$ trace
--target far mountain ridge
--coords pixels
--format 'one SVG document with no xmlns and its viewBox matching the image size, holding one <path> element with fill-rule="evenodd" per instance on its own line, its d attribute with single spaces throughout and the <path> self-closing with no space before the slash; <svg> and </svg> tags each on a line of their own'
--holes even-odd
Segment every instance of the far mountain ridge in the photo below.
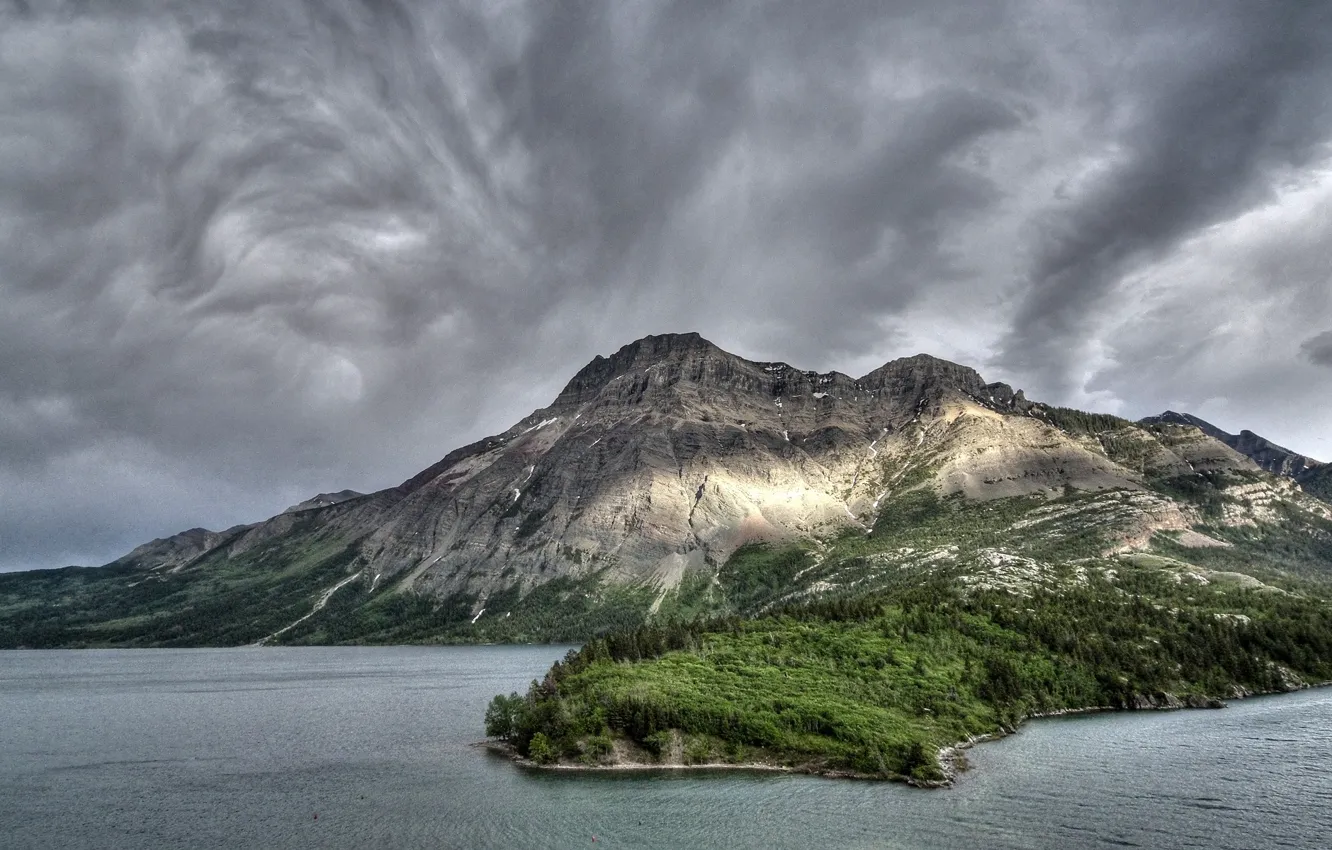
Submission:
<svg viewBox="0 0 1332 850">
<path fill-rule="evenodd" d="M 325 507 L 362 497 L 364 494 L 349 489 L 345 489 L 340 491 L 331 493 L 322 493 L 286 509 L 282 513 L 291 513 Z"/>
<path fill-rule="evenodd" d="M 1247 429 L 1243 430 L 1237 435 L 1229 433 L 1198 417 L 1188 414 L 1167 410 L 1161 414 L 1139 420 L 1144 424 L 1167 423 L 1183 424 L 1198 428 L 1204 433 L 1222 442 L 1251 459 L 1265 470 L 1274 474 L 1293 478 L 1303 484 L 1325 478 L 1327 464 L 1278 445 Z"/>
</svg>

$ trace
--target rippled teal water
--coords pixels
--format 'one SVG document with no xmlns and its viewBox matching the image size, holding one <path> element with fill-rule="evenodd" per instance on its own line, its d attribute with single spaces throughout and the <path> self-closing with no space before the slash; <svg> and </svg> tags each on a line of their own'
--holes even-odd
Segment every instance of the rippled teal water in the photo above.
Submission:
<svg viewBox="0 0 1332 850">
<path fill-rule="evenodd" d="M 1075 848 L 1088 847 L 1325 848 L 1332 842 L 1332 690 L 1240 702 L 1225 711 L 1102 715 L 1029 724 L 1018 736 L 972 750 L 973 771 L 951 790 L 927 792 L 888 784 L 765 774 L 558 775 L 527 772 L 470 745 L 482 736 L 480 717 L 491 694 L 522 689 L 566 649 L 490 647 L 53 652 L 0 652 L 0 848 L 296 847 L 357 848 L 574 848 L 648 848 Z"/>
</svg>

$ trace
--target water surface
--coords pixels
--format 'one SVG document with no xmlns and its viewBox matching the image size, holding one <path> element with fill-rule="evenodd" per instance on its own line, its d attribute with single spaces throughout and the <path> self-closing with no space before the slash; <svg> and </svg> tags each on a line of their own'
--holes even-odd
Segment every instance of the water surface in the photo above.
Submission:
<svg viewBox="0 0 1332 850">
<path fill-rule="evenodd" d="M 1098 848 L 1102 847 L 1323 848 L 1332 834 L 1332 690 L 1236 702 L 1224 711 L 1099 715 L 1031 723 L 1017 736 L 971 750 L 973 769 L 953 790 L 927 792 L 890 784 L 755 773 L 559 774 L 525 771 L 477 748 L 484 706 L 497 691 L 521 690 L 567 650 L 563 647 L 361 648 L 0 652 L 0 845 L 6 848 L 295 847 L 358 848 L 556 848 L 593 846 L 647 848 Z"/>
</svg>

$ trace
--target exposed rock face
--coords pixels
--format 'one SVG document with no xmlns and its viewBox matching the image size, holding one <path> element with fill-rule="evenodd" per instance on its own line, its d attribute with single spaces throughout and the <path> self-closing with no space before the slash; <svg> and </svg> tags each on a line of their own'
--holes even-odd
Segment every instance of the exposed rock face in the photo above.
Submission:
<svg viewBox="0 0 1332 850">
<path fill-rule="evenodd" d="M 938 432 L 935 456 L 939 465 L 938 479 L 943 493 L 961 492 L 971 498 L 981 499 L 1061 491 L 1065 485 L 1084 490 L 1119 488 L 1138 489 L 1141 485 L 1142 475 L 1118 465 L 1105 454 L 1066 435 L 1035 418 L 1007 415 L 965 404 L 954 411 L 955 417 L 945 417 L 934 426 Z"/>
<path fill-rule="evenodd" d="M 718 564 L 743 543 L 803 535 L 871 521 L 884 498 L 914 486 L 933 486 L 979 499 L 1078 489 L 1138 488 L 1142 477 L 1025 413 L 1030 403 L 1004 384 L 988 384 L 972 369 L 924 355 L 891 362 L 861 378 L 799 370 L 784 363 L 745 361 L 692 334 L 646 337 L 588 365 L 573 378 L 553 403 L 501 434 L 455 452 L 399 488 L 406 495 L 363 546 L 373 573 L 405 574 L 414 587 L 439 593 L 484 593 L 514 580 L 532 585 L 560 575 L 580 575 L 607 567 L 619 579 L 673 586 L 688 569 Z"/>
<path fill-rule="evenodd" d="M 893 361 L 860 378 L 801 370 L 781 362 L 754 362 L 729 354 L 694 333 L 645 337 L 581 368 L 549 407 L 536 411 L 506 431 L 457 450 L 398 487 L 364 497 L 351 491 L 321 495 L 263 523 L 219 535 L 199 530 L 141 547 L 126 557 L 173 567 L 213 547 L 252 558 L 298 536 L 313 545 L 354 545 L 348 572 L 360 571 L 371 588 L 409 588 L 442 596 L 463 592 L 480 598 L 516 585 L 525 591 L 556 577 L 601 574 L 610 580 L 672 587 L 690 570 L 711 570 L 744 543 L 802 536 L 871 524 L 888 498 L 919 486 L 979 500 L 1073 490 L 1142 493 L 1115 510 L 1125 519 L 1112 544 L 1119 551 L 1141 545 L 1157 530 L 1187 531 L 1193 521 L 1174 501 L 1145 492 L 1150 476 L 1193 475 L 1202 470 L 1258 472 L 1257 465 L 1188 417 L 1154 418 L 1170 427 L 1144 428 L 1125 423 L 1110 442 L 1097 435 L 1067 433 L 1049 425 L 1041 411 L 1006 384 L 986 383 L 975 370 L 922 354 Z"/>
</svg>

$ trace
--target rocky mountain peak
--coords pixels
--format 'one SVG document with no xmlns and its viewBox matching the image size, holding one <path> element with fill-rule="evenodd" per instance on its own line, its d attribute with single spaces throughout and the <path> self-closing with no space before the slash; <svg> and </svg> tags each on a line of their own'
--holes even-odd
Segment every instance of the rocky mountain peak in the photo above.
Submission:
<svg viewBox="0 0 1332 850">
<path fill-rule="evenodd" d="M 817 373 L 775 361 L 751 361 L 726 352 L 696 333 L 652 335 L 627 344 L 608 357 L 596 356 L 566 386 L 551 407 L 532 415 L 543 417 L 561 408 L 580 407 L 592 403 L 618 409 L 653 406 L 674 411 L 700 413 L 700 405 L 730 404 L 742 420 L 750 416 L 743 408 L 750 403 L 766 404 L 793 398 L 845 398 L 892 400 L 918 413 L 926 406 L 935 407 L 948 393 L 961 394 L 1000 410 L 1022 412 L 1030 406 L 1021 393 L 1002 383 L 987 384 L 977 370 L 923 353 L 891 361 L 858 380 L 837 372 Z"/>
<path fill-rule="evenodd" d="M 927 398 L 935 401 L 947 390 L 955 390 L 980 399 L 991 394 L 989 387 L 977 371 L 968 367 L 923 353 L 891 361 L 860 379 L 859 383 L 871 391 L 905 399 Z"/>
<path fill-rule="evenodd" d="M 575 375 L 556 398 L 555 406 L 583 404 L 595 399 L 604 387 L 616 378 L 634 371 L 665 363 L 680 364 L 715 359 L 734 358 L 695 332 L 675 334 L 649 335 L 625 345 L 608 357 L 598 355 Z"/>
<path fill-rule="evenodd" d="M 226 532 L 219 533 L 200 527 L 196 527 L 165 538 L 158 538 L 141 545 L 110 564 L 122 566 L 132 566 L 147 570 L 178 567 L 187 563 L 215 546 L 225 538 Z"/>
<path fill-rule="evenodd" d="M 1208 422 L 1192 415 L 1171 410 L 1167 410 L 1159 415 L 1145 418 L 1140 421 L 1145 424 L 1154 424 L 1158 423 L 1184 425 L 1195 427 L 1211 437 L 1224 440 L 1233 436 Z"/>
</svg>

